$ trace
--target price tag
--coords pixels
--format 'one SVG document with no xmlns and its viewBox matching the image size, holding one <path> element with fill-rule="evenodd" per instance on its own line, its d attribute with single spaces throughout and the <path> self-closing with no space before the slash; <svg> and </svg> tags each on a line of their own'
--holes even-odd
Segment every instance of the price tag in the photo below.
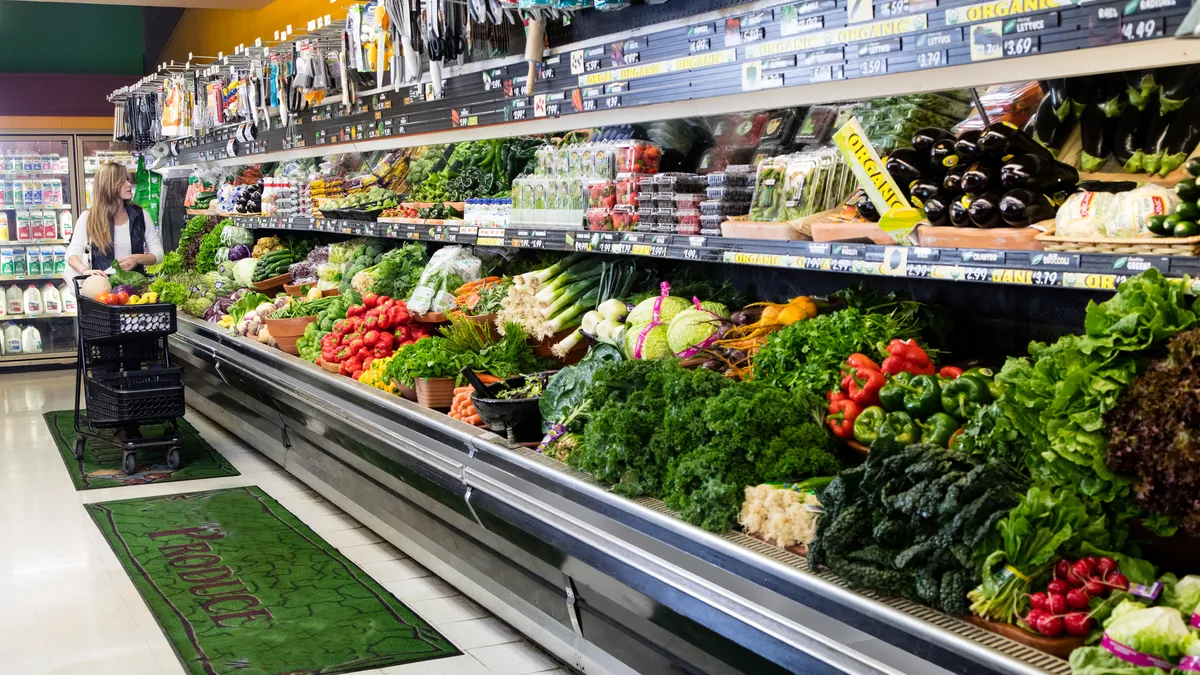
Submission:
<svg viewBox="0 0 1200 675">
<path fill-rule="evenodd" d="M 948 50 L 939 49 L 939 50 L 921 52 L 917 54 L 916 64 L 919 69 L 935 68 L 947 65 L 948 61 Z"/>
<path fill-rule="evenodd" d="M 724 262 L 728 263 L 741 264 L 776 267 L 796 267 L 796 257 L 786 255 L 753 253 L 730 251 L 726 251 L 723 256 Z"/>
<path fill-rule="evenodd" d="M 1025 56 L 1038 53 L 1040 49 L 1040 36 L 1033 35 L 1027 36 L 1003 39 L 1003 49 L 1004 57 L 1008 58 Z"/>
<path fill-rule="evenodd" d="M 630 247 L 630 253 L 634 255 L 657 257 L 664 257 L 667 252 L 667 247 L 663 245 L 635 244 Z"/>
<path fill-rule="evenodd" d="M 1032 284 L 1039 286 L 1058 286 L 1060 281 L 1060 272 L 1047 270 L 1034 270 L 1032 276 Z"/>
<path fill-rule="evenodd" d="M 858 77 L 867 77 L 885 74 L 887 73 L 887 62 L 886 58 L 881 57 L 877 57 L 859 61 L 859 68 Z"/>
<path fill-rule="evenodd" d="M 1159 37 L 1163 36 L 1165 22 L 1161 17 L 1136 18 L 1123 18 L 1121 22 L 1121 35 L 1123 41 L 1137 41 Z"/>
<path fill-rule="evenodd" d="M 966 281 L 981 282 L 989 281 L 990 276 L 990 269 L 982 267 L 962 267 L 962 279 Z"/>
</svg>

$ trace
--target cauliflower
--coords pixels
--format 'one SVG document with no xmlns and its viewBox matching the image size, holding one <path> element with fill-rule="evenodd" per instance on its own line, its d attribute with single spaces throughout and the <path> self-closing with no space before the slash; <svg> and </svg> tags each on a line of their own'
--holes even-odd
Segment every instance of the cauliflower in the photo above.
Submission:
<svg viewBox="0 0 1200 675">
<path fill-rule="evenodd" d="M 764 484 L 745 488 L 745 500 L 738 520 L 748 534 L 758 535 L 777 547 L 784 548 L 797 545 L 807 546 L 814 538 L 820 503 L 812 493 L 801 493 L 793 490 Z"/>
</svg>

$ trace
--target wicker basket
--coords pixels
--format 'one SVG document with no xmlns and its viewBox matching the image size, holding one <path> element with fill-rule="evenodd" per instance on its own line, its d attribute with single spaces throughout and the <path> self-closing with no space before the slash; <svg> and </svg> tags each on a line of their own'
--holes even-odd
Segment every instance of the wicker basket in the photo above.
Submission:
<svg viewBox="0 0 1200 675">
<path fill-rule="evenodd" d="M 290 281 L 290 273 L 286 273 L 258 282 L 251 283 L 251 288 L 256 291 L 270 295 L 284 287 Z"/>
<path fill-rule="evenodd" d="M 1200 236 L 1181 238 L 1155 237 L 1125 238 L 1090 237 L 1066 237 L 1056 236 L 1054 228 L 1050 228 L 1046 233 L 1038 236 L 1037 240 L 1043 243 L 1046 251 L 1137 255 L 1150 256 L 1200 256 Z"/>
</svg>

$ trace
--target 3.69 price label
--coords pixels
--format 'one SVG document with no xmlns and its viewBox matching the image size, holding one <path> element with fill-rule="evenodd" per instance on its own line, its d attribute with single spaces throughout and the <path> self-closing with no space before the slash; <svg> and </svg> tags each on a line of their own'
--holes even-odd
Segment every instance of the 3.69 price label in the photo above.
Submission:
<svg viewBox="0 0 1200 675">
<path fill-rule="evenodd" d="M 1040 36 L 1029 36 L 1006 38 L 1002 44 L 1003 54 L 1005 58 L 1009 58 L 1025 56 L 1038 53 L 1040 49 Z"/>
</svg>

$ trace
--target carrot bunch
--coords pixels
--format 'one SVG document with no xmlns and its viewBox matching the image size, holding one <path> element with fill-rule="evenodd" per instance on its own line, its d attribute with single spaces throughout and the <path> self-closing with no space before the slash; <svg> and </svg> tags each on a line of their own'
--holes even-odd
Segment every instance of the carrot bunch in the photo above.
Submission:
<svg viewBox="0 0 1200 675">
<path fill-rule="evenodd" d="M 471 309 L 475 307 L 480 300 L 480 292 L 491 285 L 501 282 L 503 279 L 497 276 L 490 276 L 485 278 L 465 283 L 455 291 L 455 301 L 457 306 L 464 309 Z"/>
<path fill-rule="evenodd" d="M 455 387 L 451 409 L 449 415 L 453 418 L 473 425 L 482 427 L 483 423 L 472 401 L 471 396 L 473 389 L 471 386 Z"/>
</svg>

